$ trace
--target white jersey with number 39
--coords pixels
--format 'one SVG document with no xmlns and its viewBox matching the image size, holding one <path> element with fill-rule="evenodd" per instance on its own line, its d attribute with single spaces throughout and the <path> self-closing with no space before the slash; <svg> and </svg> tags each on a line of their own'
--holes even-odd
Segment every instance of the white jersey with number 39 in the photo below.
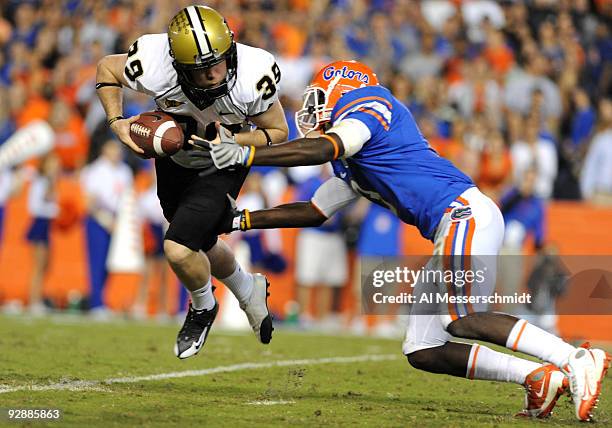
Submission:
<svg viewBox="0 0 612 428">
<path fill-rule="evenodd" d="M 242 125 L 243 129 L 248 129 L 248 119 L 266 112 L 278 98 L 278 85 L 280 81 L 280 71 L 272 54 L 262 49 L 237 43 L 237 56 L 238 60 L 236 81 L 231 90 L 226 96 L 218 99 L 210 106 L 201 110 L 192 103 L 182 91 L 177 79 L 177 74 L 172 65 L 173 59 L 170 54 L 167 33 L 142 35 L 130 47 L 124 72 L 124 76 L 130 88 L 147 94 L 154 98 L 159 109 L 172 115 L 183 127 L 186 137 L 195 134 L 203 136 L 207 124 L 217 121 L 227 125 Z M 190 167 L 190 159 L 185 151 L 180 151 L 171 158 L 181 166 Z"/>
</svg>

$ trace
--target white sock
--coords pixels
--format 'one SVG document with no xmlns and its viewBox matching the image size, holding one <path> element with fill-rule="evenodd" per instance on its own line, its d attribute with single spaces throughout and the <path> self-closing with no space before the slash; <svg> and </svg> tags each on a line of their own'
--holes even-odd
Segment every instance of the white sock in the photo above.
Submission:
<svg viewBox="0 0 612 428">
<path fill-rule="evenodd" d="M 525 320 L 521 319 L 515 324 L 510 333 L 506 343 L 506 347 L 515 351 L 519 351 L 553 364 L 560 368 L 564 367 L 567 363 L 568 357 L 576 348 L 556 336 L 529 323 Z"/>
<path fill-rule="evenodd" d="M 479 344 L 473 344 L 471 349 L 466 373 L 466 377 L 470 379 L 490 380 L 495 381 L 512 382 L 523 385 L 526 378 L 529 373 L 541 366 L 541 364 L 502 353 L 498 352 Z"/>
<path fill-rule="evenodd" d="M 239 263 L 236 262 L 236 268 L 231 275 L 225 278 L 217 278 L 224 283 L 242 305 L 247 303 L 251 295 L 253 288 L 253 278 L 252 274 L 242 269 Z"/>
<path fill-rule="evenodd" d="M 189 291 L 191 298 L 191 303 L 193 308 L 198 311 L 203 310 L 208 310 L 212 309 L 215 305 L 216 301 L 212 292 L 212 286 L 210 278 L 209 281 L 201 288 L 197 290 L 193 291 Z"/>
</svg>

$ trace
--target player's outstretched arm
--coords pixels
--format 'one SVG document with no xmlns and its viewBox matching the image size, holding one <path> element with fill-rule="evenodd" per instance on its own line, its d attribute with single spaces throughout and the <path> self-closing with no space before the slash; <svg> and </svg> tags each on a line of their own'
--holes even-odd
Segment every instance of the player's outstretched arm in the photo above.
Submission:
<svg viewBox="0 0 612 428">
<path fill-rule="evenodd" d="M 192 150 L 189 155 L 195 158 L 203 158 L 203 162 L 212 157 L 214 165 L 202 171 L 199 175 L 209 175 L 219 169 L 223 169 L 239 165 L 249 167 L 254 165 L 285 166 L 318 165 L 336 159 L 344 154 L 344 147 L 341 140 L 336 134 L 330 133 L 314 138 L 301 138 L 277 145 L 261 147 L 249 146 L 241 146 L 231 139 L 221 136 L 221 144 L 213 144 L 194 135 L 189 142 L 202 150 Z"/>
<path fill-rule="evenodd" d="M 315 138 L 299 138 L 280 145 L 257 148 L 253 148 L 254 152 L 251 163 L 247 163 L 246 166 L 257 165 L 280 166 L 284 166 L 319 165 L 338 158 L 344 154 L 344 147 L 339 137 L 334 134 L 324 134 Z"/>
<path fill-rule="evenodd" d="M 329 218 L 359 197 L 347 183 L 337 177 L 332 177 L 319 187 L 310 201 L 306 202 L 295 202 L 278 206 L 270 209 L 260 210 L 251 212 L 247 210 L 238 210 L 234 200 L 228 195 L 231 205 L 231 213 L 227 218 L 222 228 L 222 232 L 228 233 L 239 230 L 244 231 L 252 229 L 286 228 L 305 227 L 316 227 L 321 225 Z"/>
<path fill-rule="evenodd" d="M 130 136 L 129 128 L 132 122 L 138 120 L 139 116 L 135 116 L 127 119 L 123 118 L 123 106 L 122 87 L 127 85 L 123 73 L 127 58 L 127 54 L 121 54 L 119 55 L 110 55 L 106 56 L 100 60 L 97 66 L 96 81 L 96 91 L 102 105 L 106 113 L 108 125 L 121 141 L 137 154 L 142 154 L 145 152 L 134 143 Z"/>
<path fill-rule="evenodd" d="M 244 210 L 240 211 L 236 210 L 223 227 L 222 232 L 228 233 L 239 230 L 244 231 L 255 229 L 289 228 L 308 227 L 317 227 L 324 223 L 327 219 L 311 202 L 296 202 L 282 205 L 269 209 L 254 211 Z"/>
<path fill-rule="evenodd" d="M 249 151 L 245 159 L 244 165 L 294 166 L 322 164 L 342 156 L 351 156 L 357 153 L 371 137 L 371 131 L 366 124 L 359 120 L 348 118 L 337 123 L 324 134 L 307 138 L 302 138 L 272 147 L 245 148 Z M 220 149 L 213 149 L 213 160 L 215 155 L 214 151 Z"/>
</svg>

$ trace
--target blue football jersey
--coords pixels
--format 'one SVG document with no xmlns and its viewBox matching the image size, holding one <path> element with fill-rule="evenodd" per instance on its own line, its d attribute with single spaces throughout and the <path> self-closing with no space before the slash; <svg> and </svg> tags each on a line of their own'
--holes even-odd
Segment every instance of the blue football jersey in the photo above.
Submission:
<svg viewBox="0 0 612 428">
<path fill-rule="evenodd" d="M 350 91 L 341 97 L 332 111 L 331 120 L 334 125 L 344 119 L 352 118 L 360 120 L 370 129 L 371 137 L 356 154 L 350 157 L 338 159 L 332 162 L 335 175 L 351 185 L 354 190 L 373 202 L 390 209 L 405 223 L 416 226 L 424 237 L 433 240 L 436 228 L 449 204 L 467 189 L 474 186 L 473 181 L 447 160 L 439 156 L 430 146 L 421 133 L 409 110 L 391 94 L 389 90 L 381 86 L 369 86 Z"/>
</svg>

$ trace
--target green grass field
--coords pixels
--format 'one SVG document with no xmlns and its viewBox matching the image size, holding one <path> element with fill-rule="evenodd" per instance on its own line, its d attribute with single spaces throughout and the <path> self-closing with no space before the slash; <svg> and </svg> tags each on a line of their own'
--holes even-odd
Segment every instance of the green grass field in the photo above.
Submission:
<svg viewBox="0 0 612 428">
<path fill-rule="evenodd" d="M 496 384 L 427 374 L 412 369 L 401 354 L 400 341 L 343 336 L 325 336 L 277 330 L 270 346 L 259 345 L 253 335 L 235 335 L 213 330 L 206 345 L 198 356 L 182 361 L 173 356 L 172 347 L 179 326 L 145 323 L 98 323 L 61 317 L 32 320 L 25 317 L 0 317 L 0 408 L 30 408 L 58 408 L 64 412 L 61 421 L 47 422 L 48 426 L 102 427 L 115 426 L 328 426 L 481 426 L 576 425 L 569 399 L 563 396 L 552 419 L 545 422 L 516 419 L 512 415 L 522 407 L 523 389 L 513 384 Z M 608 379 L 596 417 L 600 426 L 612 426 L 612 400 Z M 21 426 L 5 418 L 0 420 L 1 426 Z M 45 426 L 40 422 L 32 422 L 23 426 Z M 179 372 L 191 371 L 190 376 L 178 377 Z M 173 374 L 152 379 L 148 375 Z M 336 357 L 359 357 L 360 361 Z"/>
</svg>

